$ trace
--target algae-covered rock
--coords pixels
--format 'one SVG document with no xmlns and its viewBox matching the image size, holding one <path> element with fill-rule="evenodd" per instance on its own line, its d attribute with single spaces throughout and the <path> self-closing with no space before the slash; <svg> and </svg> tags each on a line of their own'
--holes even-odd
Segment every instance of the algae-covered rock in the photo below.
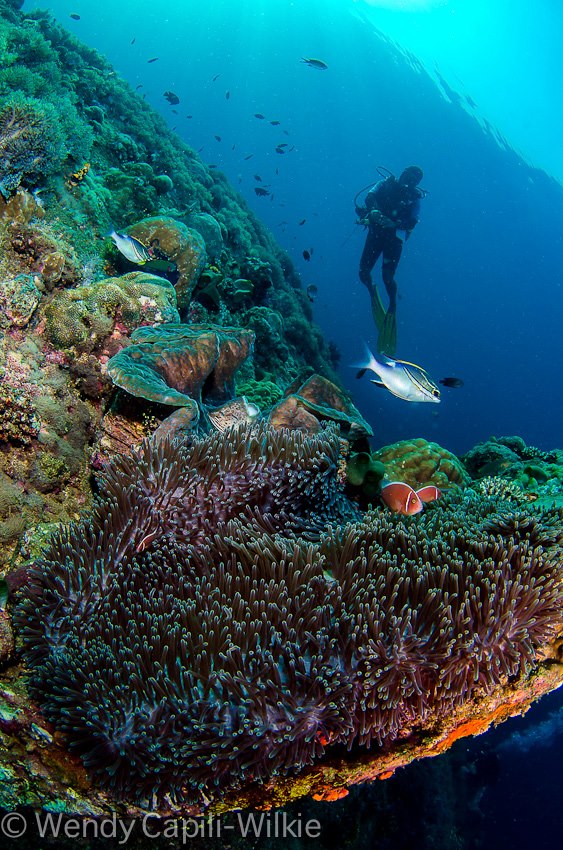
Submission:
<svg viewBox="0 0 563 850">
<path fill-rule="evenodd" d="M 546 504 L 552 504 L 552 497 L 559 498 L 563 493 L 563 450 L 544 451 L 526 444 L 521 436 L 492 437 L 479 443 L 462 456 L 462 460 L 471 477 L 477 479 L 500 477 L 512 481 L 525 491 L 534 493 L 546 500 Z"/>
<path fill-rule="evenodd" d="M 12 279 L 0 281 L 0 327 L 6 328 L 12 326 L 23 328 L 29 322 L 41 299 L 41 293 L 37 286 L 38 279 L 28 274 L 20 274 Z"/>
<path fill-rule="evenodd" d="M 465 467 L 473 478 L 492 477 L 506 473 L 509 468 L 520 462 L 519 455 L 509 446 L 491 440 L 479 443 L 464 455 L 462 459 Z"/>
<path fill-rule="evenodd" d="M 95 283 L 57 292 L 45 309 L 47 337 L 56 348 L 88 352 L 101 349 L 104 343 L 115 329 L 127 333 L 142 325 L 149 325 L 178 321 L 179 317 L 176 305 L 176 293 L 171 283 L 165 279 L 143 272 L 132 272 L 119 277 L 103 279 Z"/>
<path fill-rule="evenodd" d="M 187 220 L 188 226 L 200 233 L 204 240 L 208 260 L 213 261 L 219 258 L 224 247 L 223 237 L 220 224 L 214 217 L 207 213 L 191 213 Z"/>
</svg>

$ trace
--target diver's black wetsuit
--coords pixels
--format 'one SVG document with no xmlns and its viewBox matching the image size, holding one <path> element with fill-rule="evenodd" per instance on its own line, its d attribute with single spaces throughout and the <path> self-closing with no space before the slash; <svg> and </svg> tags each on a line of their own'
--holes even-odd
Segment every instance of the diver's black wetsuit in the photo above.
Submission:
<svg viewBox="0 0 563 850">
<path fill-rule="evenodd" d="M 359 277 L 373 296 L 373 286 L 371 272 L 380 255 L 382 255 L 382 276 L 389 298 L 389 312 L 395 312 L 397 287 L 394 277 L 402 252 L 403 241 L 397 236 L 397 230 L 405 230 L 407 239 L 418 220 L 419 204 L 421 193 L 416 187 L 402 184 L 396 177 L 391 176 L 376 185 L 367 194 L 364 207 L 356 211 L 368 220 L 368 233 L 360 261 Z"/>
</svg>

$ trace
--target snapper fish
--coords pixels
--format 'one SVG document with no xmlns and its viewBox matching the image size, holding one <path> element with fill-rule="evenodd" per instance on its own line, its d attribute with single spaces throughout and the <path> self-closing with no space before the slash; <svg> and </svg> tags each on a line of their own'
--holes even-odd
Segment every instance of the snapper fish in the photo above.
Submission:
<svg viewBox="0 0 563 850">
<path fill-rule="evenodd" d="M 112 231 L 109 235 L 120 252 L 127 260 L 138 265 L 142 265 L 148 262 L 152 259 L 151 253 L 145 245 L 137 239 L 127 234 Z"/>
<path fill-rule="evenodd" d="M 227 428 L 246 422 L 253 422 L 260 414 L 259 408 L 254 404 L 249 402 L 245 396 L 231 400 L 216 408 L 207 408 L 206 411 L 212 426 L 222 434 Z"/>
<path fill-rule="evenodd" d="M 414 515 L 423 510 L 424 504 L 439 499 L 442 495 L 440 489 L 433 485 L 428 485 L 416 490 L 404 482 L 387 482 L 381 488 L 380 495 L 383 502 L 393 511 L 405 515 Z"/>
<path fill-rule="evenodd" d="M 378 375 L 378 380 L 370 379 L 373 384 L 387 389 L 395 396 L 409 402 L 440 402 L 440 391 L 437 385 L 423 368 L 415 364 L 405 361 L 393 359 L 381 353 L 376 358 L 366 345 L 367 362 L 360 365 L 356 378 L 361 378 L 368 369 Z"/>
</svg>

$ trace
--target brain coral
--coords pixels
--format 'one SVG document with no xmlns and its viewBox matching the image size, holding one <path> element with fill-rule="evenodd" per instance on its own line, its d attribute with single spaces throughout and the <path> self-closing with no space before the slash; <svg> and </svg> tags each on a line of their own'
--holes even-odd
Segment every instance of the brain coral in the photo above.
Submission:
<svg viewBox="0 0 563 850">
<path fill-rule="evenodd" d="M 373 513 L 354 518 L 337 485 L 338 437 L 332 429 L 316 438 L 261 428 L 254 435 L 247 428 L 197 442 L 190 448 L 178 443 L 145 443 L 135 458 L 122 458 L 107 472 L 101 498 L 92 516 L 56 535 L 31 575 L 16 613 L 33 696 L 100 783 L 118 796 L 157 806 L 165 801 L 187 802 L 303 769 L 336 745 L 390 747 L 395 739 L 416 738 L 424 728 L 510 681 L 511 687 L 534 668 L 545 646 L 562 630 L 561 516 L 511 513 L 474 494 L 450 496 L 414 519 Z"/>
<path fill-rule="evenodd" d="M 45 309 L 47 335 L 55 347 L 62 349 L 73 348 L 81 353 L 99 350 L 116 327 L 125 332 L 129 332 L 141 325 L 177 321 L 179 316 L 176 306 L 176 297 L 173 285 L 162 278 L 143 272 L 132 272 L 121 276 L 104 279 L 88 285 L 57 291 Z"/>
<path fill-rule="evenodd" d="M 421 437 L 417 439 L 405 440 L 383 447 L 372 454 L 372 460 L 384 463 L 386 479 L 406 482 L 415 489 L 430 484 L 446 489 L 454 485 L 463 486 L 469 482 L 469 477 L 457 457 L 436 443 L 427 441 Z"/>
</svg>

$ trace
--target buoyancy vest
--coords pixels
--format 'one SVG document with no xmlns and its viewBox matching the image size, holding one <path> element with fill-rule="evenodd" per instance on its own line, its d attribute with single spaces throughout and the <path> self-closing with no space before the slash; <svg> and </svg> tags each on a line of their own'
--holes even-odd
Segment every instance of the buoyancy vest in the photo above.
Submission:
<svg viewBox="0 0 563 850">
<path fill-rule="evenodd" d="M 386 216 L 396 222 L 398 229 L 411 230 L 417 222 L 420 205 L 420 191 L 416 187 L 412 188 L 400 184 L 394 176 L 390 176 L 373 187 L 366 197 L 366 207 L 370 210 L 376 208 Z"/>
</svg>

